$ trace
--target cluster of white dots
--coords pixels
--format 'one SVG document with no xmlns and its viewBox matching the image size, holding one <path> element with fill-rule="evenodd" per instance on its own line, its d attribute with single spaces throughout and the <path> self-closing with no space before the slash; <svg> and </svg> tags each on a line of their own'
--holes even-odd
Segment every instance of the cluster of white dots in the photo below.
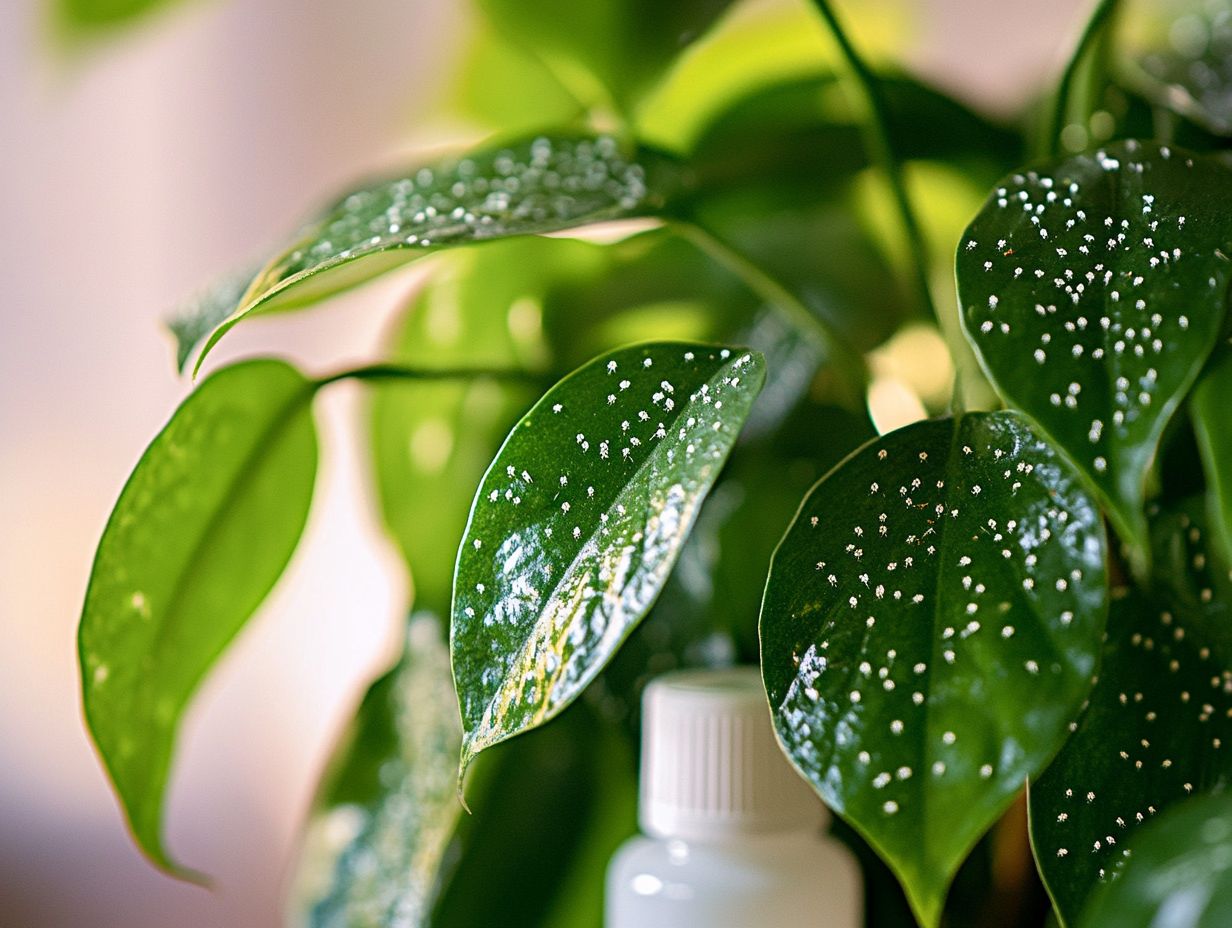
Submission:
<svg viewBox="0 0 1232 928">
<path fill-rule="evenodd" d="M 1207 577 L 1198 584 L 1196 609 L 1151 608 L 1147 600 L 1120 616 L 1132 624 L 1121 629 L 1115 657 L 1109 657 L 1092 698 L 1091 718 L 1099 731 L 1084 728 L 1076 735 L 1081 769 L 1111 770 L 1117 781 L 1083 784 L 1070 775 L 1062 786 L 1044 780 L 1060 840 L 1054 851 L 1055 858 L 1091 870 L 1101 879 L 1121 866 L 1130 853 L 1124 846 L 1126 834 L 1167 805 L 1223 779 L 1232 765 L 1232 668 L 1227 654 L 1211 647 L 1220 635 L 1211 636 L 1209 622 L 1224 623 L 1227 616 L 1202 612 L 1214 597 Z M 1186 569 L 1199 578 L 1208 566 L 1201 530 L 1183 515 L 1179 520 L 1178 539 L 1188 549 Z M 1092 757 L 1106 751 L 1110 764 L 1092 764 Z"/>
<path fill-rule="evenodd" d="M 569 682 L 590 672 L 594 652 L 613 647 L 623 631 L 653 599 L 704 491 L 717 472 L 739 429 L 726 410 L 746 408 L 756 391 L 751 379 L 752 355 L 721 349 L 698 351 L 668 347 L 653 355 L 651 349 L 624 352 L 580 371 L 554 391 L 520 425 L 485 478 L 459 566 L 455 634 L 470 638 L 484 691 L 504 692 L 513 680 L 524 707 L 532 707 L 545 697 L 559 702 Z M 489 706 L 471 707 L 466 717 L 488 714 Z"/>
<path fill-rule="evenodd" d="M 644 167 L 624 157 L 615 139 L 605 136 L 592 139 L 550 139 L 542 136 L 521 147 L 465 158 L 435 168 L 425 167 L 410 175 L 353 192 L 304 237 L 304 245 L 288 254 L 272 276 L 280 280 L 321 265 L 392 247 L 427 247 L 451 242 L 558 228 L 584 218 L 607 218 L 636 209 L 648 196 Z"/>
<path fill-rule="evenodd" d="M 991 635 L 1025 678 L 1048 677 L 1064 672 L 1052 644 L 1040 647 L 1038 634 L 1022 635 L 1021 618 L 1051 617 L 1053 638 L 1071 629 L 1085 577 L 1082 565 L 1061 554 L 1086 527 L 1040 484 L 1054 475 L 1043 473 L 1028 444 L 1004 433 L 988 433 L 977 447 L 959 443 L 958 461 L 948 462 L 945 442 L 910 452 L 881 447 L 848 465 L 854 473 L 873 475 L 860 487 L 828 485 L 834 476 L 809 500 L 786 543 L 806 552 L 817 581 L 789 594 L 791 623 L 799 623 L 802 643 L 793 657 L 794 675 L 776 713 L 780 731 L 797 761 L 822 771 L 838 757 L 852 756 L 871 789 L 888 793 L 879 803 L 884 815 L 896 815 L 908 800 L 908 790 L 896 788 L 920 775 L 914 767 L 923 739 L 928 775 L 938 781 L 959 771 L 988 781 L 999 771 L 997 756 L 974 760 L 962 736 L 964 712 L 979 710 L 931 700 L 938 681 L 948 675 L 982 673 L 979 657 Z M 919 629 L 937 608 L 962 618 L 935 626 L 921 649 Z M 870 501 L 856 520 L 826 512 L 861 497 Z M 1013 518 L 988 517 L 1000 501 Z M 868 741 L 842 732 L 867 731 Z"/>
<path fill-rule="evenodd" d="M 1193 161 L 1160 146 L 1156 160 L 1138 143 L 1131 141 L 1080 159 L 1072 174 L 1061 171 L 1054 176 L 1033 171 L 1018 174 L 995 191 L 994 202 L 1009 221 L 996 216 L 984 221 L 998 228 L 994 235 L 973 234 L 962 247 L 989 277 L 985 288 L 1005 288 L 974 300 L 967 308 L 968 319 L 995 376 L 998 369 L 1038 417 L 1059 437 L 1074 432 L 1074 418 L 1079 419 L 1078 439 L 1067 448 L 1100 475 L 1110 471 L 1114 438 L 1129 441 L 1150 431 L 1183 373 L 1171 373 L 1163 360 L 1190 327 L 1189 306 L 1178 303 L 1172 283 L 1181 265 L 1196 267 L 1198 275 L 1213 258 L 1179 243 L 1188 216 L 1149 191 L 1152 173 L 1192 171 Z M 1021 328 L 1035 341 L 1027 360 L 1005 338 L 1017 338 Z M 1105 203 L 1110 177 L 1119 192 L 1116 203 Z M 978 268 L 966 286 L 980 289 Z M 1214 275 L 1205 280 L 1212 289 L 1218 286 Z"/>
</svg>

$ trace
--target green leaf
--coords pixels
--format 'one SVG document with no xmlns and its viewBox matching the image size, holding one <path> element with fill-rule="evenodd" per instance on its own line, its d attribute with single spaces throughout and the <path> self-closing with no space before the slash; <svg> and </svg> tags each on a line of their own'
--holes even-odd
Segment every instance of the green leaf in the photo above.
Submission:
<svg viewBox="0 0 1232 928">
<path fill-rule="evenodd" d="M 1156 46 L 1142 53 L 1129 71 L 1134 83 L 1157 105 L 1171 109 L 1219 136 L 1232 136 L 1232 4 L 1225 0 L 1191 1 L 1179 4 L 1173 3 L 1168 10 L 1172 22 L 1160 30 Z"/>
<path fill-rule="evenodd" d="M 1227 563 L 1232 563 L 1232 431 L 1228 427 L 1228 410 L 1225 404 L 1232 395 L 1232 354 L 1226 354 L 1198 382 L 1191 399 L 1191 416 L 1207 480 L 1210 505 L 1210 521 L 1221 555 Z"/>
<path fill-rule="evenodd" d="M 181 374 L 185 370 L 195 348 L 222 322 L 231 314 L 240 302 L 256 274 L 254 269 L 249 269 L 220 278 L 200 293 L 177 308 L 166 324 L 176 343 L 176 368 Z"/>
<path fill-rule="evenodd" d="M 1232 773 L 1232 683 L 1232 639 L 1226 571 L 1206 550 L 1203 530 L 1188 514 L 1181 513 L 1162 518 L 1153 526 L 1158 574 L 1155 591 L 1121 590 L 1114 596 L 1098 683 L 1072 737 L 1043 776 L 1030 786 L 1031 837 L 1040 870 L 1062 920 L 1072 924 L 1099 883 L 1122 866 L 1126 842 L 1143 822 L 1192 793 L 1225 788 Z"/>
<path fill-rule="evenodd" d="M 97 551 L 79 629 L 79 649 L 86 720 L 140 846 L 161 868 L 175 868 L 162 843 L 162 804 L 180 718 L 199 682 L 276 582 L 298 542 L 309 509 L 318 455 L 310 403 L 316 386 L 284 362 L 258 359 L 224 368 L 203 382 L 184 402 L 142 456 L 113 510 Z"/>
<path fill-rule="evenodd" d="M 578 99 L 592 106 L 613 106 L 625 112 L 662 76 L 674 59 L 709 27 L 730 4 L 730 0 L 675 0 L 669 4 L 651 0 L 591 0 L 581 4 L 568 0 L 480 0 L 480 6 L 496 27 L 537 55 Z"/>
<path fill-rule="evenodd" d="M 1147 546 L 1144 515 L 1145 480 L 1164 428 L 1215 344 L 1224 320 L 1232 246 L 1232 173 L 1212 161 L 1152 143 L 1128 141 L 1006 178 L 968 229 L 958 251 L 957 272 L 964 327 L 992 381 L 1007 402 L 1029 414 L 1095 484 L 1141 569 Z"/>
<path fill-rule="evenodd" d="M 66 32 L 82 34 L 113 32 L 162 8 L 171 6 L 174 0 L 54 0 L 53 4 L 58 26 Z"/>
<path fill-rule="evenodd" d="M 660 154 L 626 147 L 610 136 L 540 135 L 482 148 L 354 189 L 294 238 L 294 242 L 260 271 L 232 313 L 209 336 L 196 363 L 197 368 L 224 333 L 249 314 L 305 306 L 439 249 L 516 235 L 547 233 L 612 219 L 656 214 L 673 187 L 674 167 Z"/>
<path fill-rule="evenodd" d="M 1232 797 L 1220 795 L 1185 802 L 1142 830 L 1131 842 L 1129 856 L 1117 880 L 1108 883 L 1084 913 L 1081 923 L 1085 928 L 1221 928 L 1232 923 Z"/>
<path fill-rule="evenodd" d="M 371 403 L 372 456 L 382 515 L 411 570 L 417 607 L 448 615 L 457 547 L 466 524 L 474 490 L 504 437 L 537 396 L 529 385 L 478 380 L 467 382 L 414 382 L 389 384 L 374 393 Z M 494 243 L 486 249 L 469 249 L 452 254 L 411 301 L 391 341 L 390 354 L 396 362 L 423 367 L 470 365 L 509 369 L 542 367 L 546 352 L 541 327 L 543 289 L 550 274 L 563 275 L 592 257 L 594 246 L 575 241 L 529 238 Z"/>
<path fill-rule="evenodd" d="M 774 555 L 766 587 L 760 626 L 764 678 L 778 734 L 787 755 L 831 807 L 864 835 L 900 878 L 920 922 L 936 926 L 949 882 L 974 843 L 1059 747 L 1090 686 L 1106 614 L 1105 539 L 1098 510 L 1069 467 L 1017 414 L 1001 412 L 917 423 L 863 446 L 816 485 Z"/>
<path fill-rule="evenodd" d="M 585 700 L 581 699 L 531 738 L 516 739 L 502 750 L 478 758 L 468 789 L 474 814 L 461 817 L 450 853 L 457 865 L 443 873 L 443 888 L 432 913 L 431 928 L 477 928 L 481 926 L 600 926 L 605 866 L 620 843 L 636 830 L 636 764 L 632 745 Z"/>
<path fill-rule="evenodd" d="M 299 924 L 320 928 L 382 928 L 389 925 L 426 925 L 435 894 L 441 861 L 451 839 L 460 810 L 455 791 L 455 765 L 461 734 L 441 625 L 433 616 L 421 615 L 411 620 L 405 652 L 397 667 L 370 688 L 309 823 L 299 863 L 293 902 Z"/>
<path fill-rule="evenodd" d="M 462 770 L 479 751 L 555 716 L 594 678 L 656 598 L 762 384 L 765 369 L 759 354 L 681 343 L 654 343 L 620 350 L 583 366 L 551 389 L 510 433 L 479 487 L 459 553 L 455 578 L 451 649 L 464 726 Z"/>
</svg>

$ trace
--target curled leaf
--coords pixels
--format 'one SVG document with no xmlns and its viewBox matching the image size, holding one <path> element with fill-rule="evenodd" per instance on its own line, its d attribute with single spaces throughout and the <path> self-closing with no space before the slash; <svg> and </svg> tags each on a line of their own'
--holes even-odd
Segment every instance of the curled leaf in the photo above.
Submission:
<svg viewBox="0 0 1232 928">
<path fill-rule="evenodd" d="M 253 278 L 235 310 L 208 336 L 196 363 L 196 369 L 224 333 L 249 314 L 305 306 L 439 249 L 515 235 L 543 234 L 612 219 L 655 214 L 664 204 L 674 172 L 665 156 L 625 146 L 610 136 L 537 136 L 484 148 L 358 187 L 329 208 Z"/>
</svg>

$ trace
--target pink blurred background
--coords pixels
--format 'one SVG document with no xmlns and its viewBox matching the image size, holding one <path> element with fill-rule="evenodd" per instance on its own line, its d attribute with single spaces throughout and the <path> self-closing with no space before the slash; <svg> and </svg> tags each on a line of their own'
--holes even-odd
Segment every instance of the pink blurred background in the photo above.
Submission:
<svg viewBox="0 0 1232 928">
<path fill-rule="evenodd" d="M 5 260 L 0 358 L 0 927 L 277 926 L 287 868 L 319 768 L 366 683 L 393 651 L 407 584 L 365 493 L 362 441 L 356 426 L 357 395 L 349 385 L 332 392 L 319 407 L 326 448 L 309 531 L 290 572 L 202 691 L 187 720 L 171 792 L 168 839 L 175 856 L 217 878 L 212 892 L 181 884 L 154 871 L 135 850 L 81 723 L 73 636 L 94 546 L 125 476 L 188 386 L 173 373 L 171 343 L 158 323 L 177 300 L 276 242 L 306 211 L 348 179 L 412 146 L 457 136 L 437 104 L 463 52 L 473 12 L 455 0 L 356 0 L 348 5 L 271 0 L 189 0 L 125 33 L 66 58 L 45 39 L 44 10 L 31 0 L 5 0 L 0 9 L 0 248 Z M 1020 102 L 1055 68 L 1083 13 L 1078 0 L 919 0 L 903 6 L 916 24 L 909 65 L 968 99 L 1004 109 Z M 217 352 L 220 360 L 276 347 L 317 371 L 374 353 L 390 307 L 412 282 L 397 274 L 316 312 L 243 326 Z M 848 18 L 860 16 L 861 3 L 848 2 Z"/>
</svg>

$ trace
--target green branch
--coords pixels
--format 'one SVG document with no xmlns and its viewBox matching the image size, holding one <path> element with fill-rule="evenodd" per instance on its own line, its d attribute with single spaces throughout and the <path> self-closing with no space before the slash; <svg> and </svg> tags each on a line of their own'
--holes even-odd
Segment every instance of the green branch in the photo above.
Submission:
<svg viewBox="0 0 1232 928">
<path fill-rule="evenodd" d="M 907 191 L 902 169 L 891 140 L 888 107 L 882 94 L 879 81 L 851 43 L 841 25 L 828 0 L 813 0 L 837 45 L 846 64 L 850 86 L 861 97 L 866 110 L 866 117 L 862 122 L 870 157 L 881 169 L 889 186 L 898 213 L 901 226 L 913 260 L 913 272 L 921 303 L 930 318 L 937 319 L 929 282 L 929 263 L 926 245 Z"/>
<path fill-rule="evenodd" d="M 1062 154 L 1061 136 L 1067 124 L 1067 114 L 1070 108 L 1074 85 L 1078 74 L 1091 51 L 1103 36 L 1118 5 L 1119 0 L 1098 0 L 1074 51 L 1063 70 L 1040 140 L 1040 154 L 1055 157 Z"/>
</svg>

